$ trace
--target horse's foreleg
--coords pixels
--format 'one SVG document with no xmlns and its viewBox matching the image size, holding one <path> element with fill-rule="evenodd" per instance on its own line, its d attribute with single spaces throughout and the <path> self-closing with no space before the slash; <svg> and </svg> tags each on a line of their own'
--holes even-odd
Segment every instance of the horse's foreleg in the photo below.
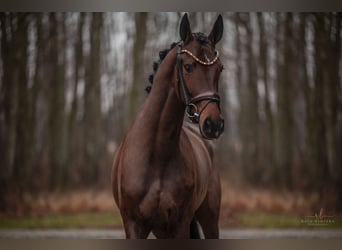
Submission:
<svg viewBox="0 0 342 250">
<path fill-rule="evenodd" d="M 217 182 L 213 182 L 214 184 L 209 189 L 206 197 L 199 209 L 196 212 L 195 216 L 201 226 L 202 230 L 204 234 L 205 238 L 214 239 L 219 238 L 219 225 L 218 227 L 221 198 L 221 193 L 220 188 L 218 180 Z"/>
<path fill-rule="evenodd" d="M 183 223 L 177 228 L 173 234 L 175 234 L 170 238 L 181 239 L 189 239 L 190 237 L 190 229 L 189 231 L 190 226 L 190 222 L 186 222 L 188 223 Z"/>
<path fill-rule="evenodd" d="M 190 238 L 193 239 L 199 239 L 201 238 L 200 235 L 197 223 L 195 218 L 193 218 L 190 225 Z"/>
<path fill-rule="evenodd" d="M 201 226 L 203 233 L 206 239 L 218 239 L 219 237 L 219 228 L 218 224 L 219 216 L 219 209 L 213 209 L 209 207 L 207 202 L 205 202 L 201 206 L 196 213 L 196 217 L 198 221 Z"/>
<path fill-rule="evenodd" d="M 168 228 L 156 229 L 152 230 L 153 234 L 155 235 L 157 239 L 189 239 L 190 237 L 190 229 L 189 231 L 190 225 L 190 221 L 188 220 L 183 219 L 183 220 L 178 221 L 177 224 L 172 224 L 170 228 Z"/>
<path fill-rule="evenodd" d="M 132 220 L 124 220 L 124 225 L 126 237 L 128 239 L 146 239 L 148 236 L 150 232 L 150 229 L 145 226 L 141 225 L 140 225 L 136 222 Z"/>
</svg>

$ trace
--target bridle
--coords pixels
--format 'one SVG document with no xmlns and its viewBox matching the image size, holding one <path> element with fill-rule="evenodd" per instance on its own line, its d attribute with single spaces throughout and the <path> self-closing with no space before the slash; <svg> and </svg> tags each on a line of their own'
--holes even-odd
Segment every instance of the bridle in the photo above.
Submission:
<svg viewBox="0 0 342 250">
<path fill-rule="evenodd" d="M 179 83 L 178 88 L 181 87 L 183 92 L 184 100 L 186 107 L 186 114 L 190 120 L 194 123 L 199 123 L 200 116 L 207 106 L 212 102 L 216 102 L 220 110 L 220 97 L 217 93 L 209 92 L 202 93 L 194 97 L 191 97 L 190 93 L 186 85 L 182 71 L 182 64 L 180 56 L 183 53 L 185 53 L 192 57 L 195 61 L 203 65 L 208 66 L 212 65 L 218 60 L 219 54 L 217 50 L 215 52 L 216 54 L 213 60 L 205 62 L 198 58 L 194 54 L 187 50 L 182 48 L 183 43 L 182 41 L 178 43 L 177 56 L 177 64 L 178 74 L 179 80 L 178 78 Z M 198 111 L 197 104 L 202 101 L 207 101 L 200 111 Z"/>
</svg>

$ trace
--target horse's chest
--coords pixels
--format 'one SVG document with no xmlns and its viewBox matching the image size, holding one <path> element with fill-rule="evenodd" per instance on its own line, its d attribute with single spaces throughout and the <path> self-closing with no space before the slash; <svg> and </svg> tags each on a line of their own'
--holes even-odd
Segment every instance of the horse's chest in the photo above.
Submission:
<svg viewBox="0 0 342 250">
<path fill-rule="evenodd" d="M 140 218 L 161 222 L 165 222 L 169 221 L 174 217 L 181 218 L 186 214 L 191 214 L 201 205 L 206 195 L 208 188 L 208 177 L 210 174 L 211 164 L 204 149 L 196 147 L 196 150 L 186 151 L 186 155 L 177 155 L 171 158 L 167 161 L 155 161 L 153 165 L 145 161 L 151 157 L 145 157 L 140 160 L 129 158 L 130 162 L 126 162 L 125 166 L 122 170 L 122 181 L 121 186 L 124 199 L 123 203 L 131 204 L 136 204 L 133 212 Z"/>
<path fill-rule="evenodd" d="M 164 174 L 166 175 L 159 178 L 153 179 L 150 184 L 142 198 L 139 205 L 139 212 L 143 217 L 147 219 L 154 218 L 159 222 L 166 222 L 172 219 L 170 217 L 182 217 L 182 215 L 192 202 L 194 199 L 194 185 L 193 180 L 185 177 L 181 178 L 178 174 L 177 178 L 172 177 L 172 175 Z"/>
</svg>

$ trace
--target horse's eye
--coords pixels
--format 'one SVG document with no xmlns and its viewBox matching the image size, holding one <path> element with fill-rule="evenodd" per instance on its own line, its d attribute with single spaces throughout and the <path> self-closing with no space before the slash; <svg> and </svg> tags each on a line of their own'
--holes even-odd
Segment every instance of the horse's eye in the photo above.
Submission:
<svg viewBox="0 0 342 250">
<path fill-rule="evenodd" d="M 188 74 L 189 73 L 191 72 L 191 65 L 189 64 L 185 64 L 184 67 Z"/>
</svg>

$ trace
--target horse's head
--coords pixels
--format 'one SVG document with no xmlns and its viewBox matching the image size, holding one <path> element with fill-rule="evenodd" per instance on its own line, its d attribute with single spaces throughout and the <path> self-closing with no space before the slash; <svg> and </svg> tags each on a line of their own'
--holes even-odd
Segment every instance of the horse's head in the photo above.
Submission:
<svg viewBox="0 0 342 250">
<path fill-rule="evenodd" d="M 177 53 L 177 91 L 180 97 L 184 100 L 186 107 L 186 113 L 191 120 L 199 125 L 202 136 L 207 139 L 211 139 L 218 138 L 224 130 L 224 120 L 222 117 L 220 107 L 220 97 L 218 93 L 218 84 L 221 72 L 223 67 L 218 57 L 218 52 L 214 46 L 221 40 L 223 31 L 223 23 L 222 16 L 219 15 L 212 29 L 211 33 L 207 36 L 202 33 L 192 33 L 187 14 L 185 14 L 181 20 L 180 29 L 181 42 L 178 44 Z"/>
</svg>

